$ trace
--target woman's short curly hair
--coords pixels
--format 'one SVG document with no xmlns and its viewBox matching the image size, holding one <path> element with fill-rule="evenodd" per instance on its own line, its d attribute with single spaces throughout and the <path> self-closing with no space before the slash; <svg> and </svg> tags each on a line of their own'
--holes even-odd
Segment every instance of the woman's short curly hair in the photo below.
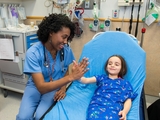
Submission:
<svg viewBox="0 0 160 120">
<path fill-rule="evenodd" d="M 49 34 L 53 32 L 56 33 L 62 29 L 64 27 L 66 27 L 70 29 L 70 35 L 68 39 L 68 42 L 71 42 L 74 36 L 75 32 L 75 26 L 73 22 L 68 18 L 68 16 L 62 14 L 58 14 L 54 13 L 52 14 L 48 15 L 50 16 L 44 17 L 44 18 L 40 24 L 38 26 L 39 30 L 38 28 L 37 34 L 38 38 L 43 44 L 47 42 L 49 37 Z"/>
</svg>

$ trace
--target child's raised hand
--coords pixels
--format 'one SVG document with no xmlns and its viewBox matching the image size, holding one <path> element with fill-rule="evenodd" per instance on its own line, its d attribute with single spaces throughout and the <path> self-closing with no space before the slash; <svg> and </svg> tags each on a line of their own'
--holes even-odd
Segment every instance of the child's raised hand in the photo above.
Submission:
<svg viewBox="0 0 160 120">
<path fill-rule="evenodd" d="M 123 110 L 119 112 L 119 116 L 121 116 L 120 119 L 121 120 L 126 120 L 126 114 Z"/>
</svg>

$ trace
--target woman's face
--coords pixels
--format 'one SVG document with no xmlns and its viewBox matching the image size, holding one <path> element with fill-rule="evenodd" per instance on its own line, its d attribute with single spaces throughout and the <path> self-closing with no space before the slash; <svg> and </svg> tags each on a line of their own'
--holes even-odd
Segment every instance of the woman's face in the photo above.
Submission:
<svg viewBox="0 0 160 120">
<path fill-rule="evenodd" d="M 59 50 L 63 48 L 66 43 L 67 45 L 67 40 L 70 35 L 70 29 L 66 27 L 64 27 L 60 30 L 62 31 L 57 31 L 59 32 L 55 33 L 54 32 L 50 34 L 51 38 L 51 43 L 53 48 L 58 51 Z"/>
<path fill-rule="evenodd" d="M 118 57 L 114 56 L 110 58 L 107 65 L 107 70 L 109 74 L 109 76 L 119 77 L 118 76 L 118 75 L 121 69 L 121 61 Z"/>
</svg>

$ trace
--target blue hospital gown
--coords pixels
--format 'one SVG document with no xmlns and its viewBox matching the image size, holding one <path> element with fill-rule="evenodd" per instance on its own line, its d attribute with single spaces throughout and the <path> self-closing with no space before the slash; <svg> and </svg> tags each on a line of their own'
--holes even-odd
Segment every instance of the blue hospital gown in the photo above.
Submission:
<svg viewBox="0 0 160 120">
<path fill-rule="evenodd" d="M 120 78 L 114 80 L 110 79 L 107 75 L 97 75 L 99 76 L 95 76 L 97 81 L 97 89 L 96 89 L 94 94 L 89 105 L 88 109 L 87 120 L 119 120 L 120 117 L 122 117 L 118 115 L 119 111 L 120 111 L 123 109 L 123 105 L 126 100 L 126 99 L 130 98 L 133 100 L 137 95 L 138 94 L 134 94 L 133 91 L 132 87 L 128 81 Z"/>
</svg>

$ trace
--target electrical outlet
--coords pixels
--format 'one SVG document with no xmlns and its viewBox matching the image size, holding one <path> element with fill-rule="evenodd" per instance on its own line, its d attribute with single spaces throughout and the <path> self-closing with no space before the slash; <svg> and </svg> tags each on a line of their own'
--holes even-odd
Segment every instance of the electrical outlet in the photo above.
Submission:
<svg viewBox="0 0 160 120">
<path fill-rule="evenodd" d="M 85 8 L 89 8 L 90 4 L 90 1 L 88 0 L 89 1 L 85 1 Z"/>
</svg>

